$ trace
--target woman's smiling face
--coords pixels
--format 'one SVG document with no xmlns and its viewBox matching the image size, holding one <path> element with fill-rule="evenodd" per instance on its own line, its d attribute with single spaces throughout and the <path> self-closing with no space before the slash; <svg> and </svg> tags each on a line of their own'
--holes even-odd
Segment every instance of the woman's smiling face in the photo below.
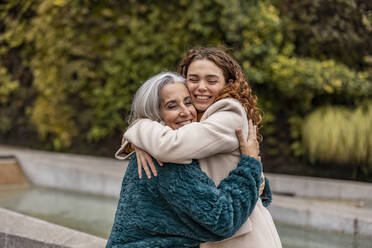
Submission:
<svg viewBox="0 0 372 248">
<path fill-rule="evenodd" d="M 220 91 L 224 88 L 225 84 L 225 79 L 222 70 L 213 62 L 209 60 L 205 59 L 201 59 L 193 62 L 189 65 L 187 73 L 187 85 L 189 90 L 191 94 L 192 101 L 197 111 L 202 112 L 206 110 L 209 106 L 213 104 Z"/>
<path fill-rule="evenodd" d="M 194 106 L 193 106 L 190 94 L 185 84 L 180 82 L 166 84 L 161 90 L 160 95 L 161 102 L 160 111 L 160 115 L 165 125 L 169 126 L 173 129 L 177 129 L 185 125 L 196 121 L 196 111 Z"/>
</svg>

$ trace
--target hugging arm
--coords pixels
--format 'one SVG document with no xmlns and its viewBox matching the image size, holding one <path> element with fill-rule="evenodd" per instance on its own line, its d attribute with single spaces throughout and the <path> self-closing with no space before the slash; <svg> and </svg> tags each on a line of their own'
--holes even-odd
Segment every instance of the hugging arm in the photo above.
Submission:
<svg viewBox="0 0 372 248">
<path fill-rule="evenodd" d="M 198 123 L 192 123 L 184 126 L 176 130 L 174 130 L 157 122 L 146 119 L 141 120 L 136 123 L 127 130 L 124 135 L 125 139 L 147 152 L 157 159 L 164 162 L 183 163 L 189 163 L 194 159 L 199 159 L 211 156 L 220 153 L 224 153 L 231 152 L 238 148 L 238 141 L 235 135 L 235 130 L 242 127 L 242 124 L 246 115 L 244 108 L 238 102 L 230 100 L 224 99 L 215 103 L 211 110 L 207 110 L 208 117 L 204 120 Z"/>
<path fill-rule="evenodd" d="M 161 194 L 166 200 L 171 208 L 175 211 L 182 221 L 190 226 L 197 225 L 204 232 L 200 232 L 200 242 L 221 240 L 231 236 L 240 228 L 247 219 L 255 207 L 258 197 L 258 191 L 261 180 L 261 175 L 262 167 L 260 162 L 254 158 L 243 155 L 240 160 L 237 168 L 230 172 L 229 176 L 223 180 L 217 188 L 211 179 L 203 172 L 195 162 L 193 165 L 167 165 L 159 174 L 159 187 Z"/>
<path fill-rule="evenodd" d="M 260 194 L 260 196 L 262 203 L 265 207 L 267 207 L 271 204 L 272 200 L 272 194 L 268 178 L 266 177 L 264 177 L 265 186 L 264 187 L 262 194 Z"/>
</svg>

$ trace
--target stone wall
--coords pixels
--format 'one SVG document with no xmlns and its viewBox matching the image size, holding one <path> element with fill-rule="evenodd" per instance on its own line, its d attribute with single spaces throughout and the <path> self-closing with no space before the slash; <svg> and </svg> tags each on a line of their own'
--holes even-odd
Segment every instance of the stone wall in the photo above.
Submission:
<svg viewBox="0 0 372 248">
<path fill-rule="evenodd" d="M 37 248 L 41 247 L 46 248 L 101 248 L 106 246 L 106 240 L 101 238 L 56 225 L 51 223 L 17 213 L 1 208 L 0 209 L 0 218 L 1 222 L 0 229 L 0 248 Z"/>
</svg>

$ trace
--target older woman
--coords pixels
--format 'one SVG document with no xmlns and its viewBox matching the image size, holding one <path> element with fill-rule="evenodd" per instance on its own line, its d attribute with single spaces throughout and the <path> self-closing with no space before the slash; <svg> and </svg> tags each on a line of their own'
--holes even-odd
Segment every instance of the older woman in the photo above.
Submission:
<svg viewBox="0 0 372 248">
<path fill-rule="evenodd" d="M 262 170 L 260 162 L 256 159 L 258 155 L 258 144 L 255 134 L 255 128 L 250 121 L 250 126 L 251 135 L 248 143 L 244 140 L 242 132 L 238 133 L 241 143 L 242 155 L 237 167 L 216 187 L 212 180 L 200 169 L 198 162 L 194 160 L 188 164 L 178 164 L 168 163 L 161 167 L 156 164 L 159 176 L 149 179 L 138 179 L 138 173 L 136 156 L 132 157 L 124 177 L 113 228 L 106 247 L 173 247 L 199 247 L 200 243 L 208 241 L 216 241 L 232 236 L 246 220 L 256 204 L 258 197 L 258 190 L 261 183 L 260 177 Z M 172 131 L 196 121 L 196 111 L 191 101 L 191 96 L 185 84 L 185 79 L 176 74 L 167 72 L 159 74 L 149 79 L 138 91 L 133 101 L 132 108 L 132 119 L 143 118 L 149 118 L 155 121 L 161 121 Z"/>
</svg>

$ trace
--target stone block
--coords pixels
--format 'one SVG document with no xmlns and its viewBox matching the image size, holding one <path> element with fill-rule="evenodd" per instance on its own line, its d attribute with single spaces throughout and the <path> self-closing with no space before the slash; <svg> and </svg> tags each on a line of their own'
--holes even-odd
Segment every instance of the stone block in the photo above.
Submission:
<svg viewBox="0 0 372 248">
<path fill-rule="evenodd" d="M 0 158 L 0 185 L 21 185 L 28 184 L 27 180 L 24 175 L 21 169 L 16 160 L 17 159 L 7 158 Z"/>
<path fill-rule="evenodd" d="M 0 247 L 4 247 L 5 248 L 6 246 L 6 234 L 1 232 L 0 230 Z"/>
</svg>

